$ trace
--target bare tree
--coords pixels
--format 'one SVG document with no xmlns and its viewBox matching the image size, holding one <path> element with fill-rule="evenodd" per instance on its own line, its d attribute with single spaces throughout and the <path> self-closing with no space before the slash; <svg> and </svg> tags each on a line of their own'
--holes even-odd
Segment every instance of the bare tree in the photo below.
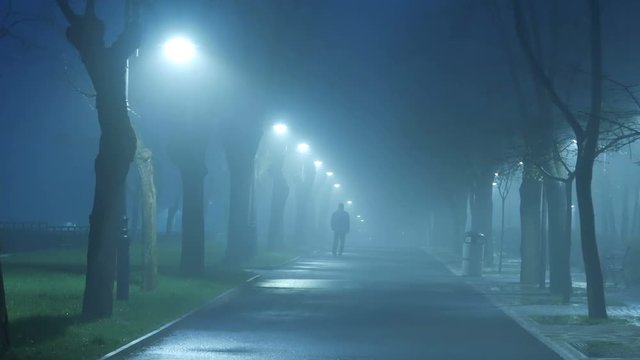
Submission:
<svg viewBox="0 0 640 360">
<path fill-rule="evenodd" d="M 57 0 L 58 5 L 69 25 L 66 32 L 67 38 L 78 52 L 93 85 L 96 95 L 96 106 L 101 132 L 98 154 L 95 161 L 96 184 L 93 207 L 90 218 L 90 227 L 87 257 L 87 269 L 82 311 L 84 317 L 90 319 L 102 318 L 111 316 L 113 307 L 113 288 L 115 276 L 117 241 L 120 229 L 120 222 L 125 213 L 125 186 L 127 173 L 136 151 L 136 137 L 129 118 L 126 96 L 126 82 L 125 77 L 128 57 L 139 47 L 141 33 L 136 18 L 127 23 L 124 30 L 111 45 L 107 46 L 104 41 L 105 25 L 97 16 L 95 10 L 95 0 L 87 0 L 83 14 L 75 12 L 66 0 Z"/>
<path fill-rule="evenodd" d="M 578 149 L 577 154 L 575 174 L 576 180 L 576 191 L 578 200 L 581 232 L 581 238 L 587 283 L 588 312 L 590 318 L 607 318 L 604 294 L 604 287 L 600 260 L 596 240 L 594 211 L 591 187 L 594 163 L 597 153 L 602 111 L 602 55 L 600 5 L 600 0 L 588 0 L 590 27 L 590 50 L 591 104 L 588 118 L 584 127 L 580 122 L 577 117 L 570 109 L 567 103 L 560 98 L 557 90 L 544 70 L 539 59 L 534 53 L 526 26 L 520 0 L 513 0 L 516 30 L 520 44 L 533 71 L 533 76 L 541 83 L 552 102 L 558 109 L 567 123 L 575 134 Z"/>
</svg>

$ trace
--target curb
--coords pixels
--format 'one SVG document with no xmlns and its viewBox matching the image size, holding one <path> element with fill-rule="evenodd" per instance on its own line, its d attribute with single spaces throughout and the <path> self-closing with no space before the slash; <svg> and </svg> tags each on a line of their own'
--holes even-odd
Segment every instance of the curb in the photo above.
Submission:
<svg viewBox="0 0 640 360">
<path fill-rule="evenodd" d="M 491 296 L 487 294 L 474 284 L 465 280 L 465 283 L 473 288 L 481 294 L 493 304 L 497 308 L 517 323 L 522 328 L 565 360 L 580 360 L 591 359 L 564 341 L 552 340 L 539 331 L 537 327 L 533 321 L 521 315 L 510 309 L 504 307 L 496 302 Z M 443 265 L 453 274 L 457 276 L 461 276 L 460 270 L 454 268 L 436 254 L 429 253 L 427 249 L 422 247 L 420 248 L 426 255 L 430 256 Z"/>
<path fill-rule="evenodd" d="M 124 355 L 129 354 L 141 348 L 154 340 L 159 336 L 165 333 L 180 322 L 207 308 L 219 306 L 231 300 L 240 294 L 242 290 L 251 285 L 259 279 L 262 275 L 254 275 L 254 276 L 246 280 L 243 284 L 227 290 L 206 303 L 198 307 L 150 332 L 118 348 L 99 358 L 98 360 L 109 360 L 116 359 Z"/>
</svg>

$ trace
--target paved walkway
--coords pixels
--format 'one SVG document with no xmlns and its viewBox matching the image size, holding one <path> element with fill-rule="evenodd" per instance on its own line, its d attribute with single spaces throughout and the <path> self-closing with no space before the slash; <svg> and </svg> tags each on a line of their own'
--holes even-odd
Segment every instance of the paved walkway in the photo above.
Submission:
<svg viewBox="0 0 640 360">
<path fill-rule="evenodd" d="M 400 250 L 386 251 L 370 249 L 344 253 L 344 257 L 321 256 L 304 259 L 281 270 L 263 271 L 261 280 L 234 300 L 224 305 L 207 310 L 183 322 L 166 335 L 147 347 L 130 355 L 130 359 L 447 359 L 519 359 L 552 360 L 561 358 L 524 330 L 476 290 L 451 273 L 442 265 L 419 250 Z"/>
<path fill-rule="evenodd" d="M 636 288 L 621 288 L 610 282 L 606 286 L 607 309 L 610 319 L 602 321 L 588 321 L 587 314 L 586 284 L 583 273 L 573 269 L 574 292 L 569 304 L 562 304 L 559 298 L 551 295 L 547 289 L 541 289 L 536 286 L 528 286 L 519 284 L 519 274 L 520 262 L 515 259 L 507 259 L 501 273 L 487 268 L 481 278 L 460 278 L 465 282 L 484 294 L 507 313 L 559 352 L 567 359 L 640 359 L 640 291 Z M 434 253 L 438 260 L 446 264 L 453 273 L 460 273 L 460 259 L 447 253 Z"/>
</svg>

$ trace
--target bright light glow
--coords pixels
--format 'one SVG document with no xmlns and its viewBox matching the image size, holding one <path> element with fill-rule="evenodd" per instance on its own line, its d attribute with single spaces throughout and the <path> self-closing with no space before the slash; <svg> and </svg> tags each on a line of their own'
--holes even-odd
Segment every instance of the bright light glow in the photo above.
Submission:
<svg viewBox="0 0 640 360">
<path fill-rule="evenodd" d="M 356 215 L 357 218 L 361 218 L 361 215 Z"/>
<path fill-rule="evenodd" d="M 327 171 L 326 174 L 326 176 L 330 177 L 334 175 L 334 173 L 330 171 Z"/>
<path fill-rule="evenodd" d="M 365 220 L 364 219 L 360 219 L 360 222 L 365 222 Z"/>
<path fill-rule="evenodd" d="M 524 164 L 521 160 L 518 164 L 521 166 L 524 165 Z"/>
<path fill-rule="evenodd" d="M 499 173 L 497 172 L 493 174 L 496 176 L 494 177 L 498 177 L 499 175 Z"/>
<path fill-rule="evenodd" d="M 571 141 L 573 144 L 577 144 L 577 140 L 576 139 L 572 139 Z"/>
<path fill-rule="evenodd" d="M 164 43 L 163 47 L 164 55 L 172 62 L 180 64 L 183 64 L 188 62 L 194 58 L 196 53 L 196 48 L 195 44 L 188 39 L 184 37 L 177 36 L 170 39 Z"/>
<path fill-rule="evenodd" d="M 498 185 L 495 181 L 494 183 L 493 181 L 492 186 L 494 186 L 494 187 Z"/>
<path fill-rule="evenodd" d="M 323 162 L 319 160 L 315 160 L 314 163 L 314 164 L 316 168 L 317 169 L 321 168 L 323 164 Z"/>
<path fill-rule="evenodd" d="M 352 205 L 353 203 L 353 201 L 349 200 L 347 202 L 348 205 Z"/>
<path fill-rule="evenodd" d="M 281 123 L 277 123 L 273 125 L 273 131 L 278 135 L 283 135 L 287 133 L 288 131 L 288 126 L 285 124 Z"/>
<path fill-rule="evenodd" d="M 337 183 L 333 185 L 334 189 L 335 187 L 336 189 L 341 187 L 341 184 Z"/>
<path fill-rule="evenodd" d="M 309 152 L 310 148 L 311 147 L 307 144 L 305 143 L 301 143 L 297 145 L 297 151 L 302 154 L 305 154 Z"/>
</svg>

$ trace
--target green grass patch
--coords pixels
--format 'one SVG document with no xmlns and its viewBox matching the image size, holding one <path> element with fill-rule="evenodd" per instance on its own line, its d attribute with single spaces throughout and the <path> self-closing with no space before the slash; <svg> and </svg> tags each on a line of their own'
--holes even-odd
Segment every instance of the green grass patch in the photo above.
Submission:
<svg viewBox="0 0 640 360">
<path fill-rule="evenodd" d="M 223 252 L 220 246 L 211 246 L 207 251 L 207 274 L 201 278 L 183 278 L 178 273 L 178 267 L 180 250 L 179 243 L 161 243 L 159 250 L 159 269 L 158 288 L 152 292 L 140 291 L 140 248 L 133 245 L 131 250 L 132 280 L 130 299 L 126 302 L 116 302 L 112 318 L 87 323 L 80 318 L 82 296 L 84 288 L 85 252 L 78 250 L 53 251 L 15 255 L 2 259 L 4 271 L 12 344 L 13 348 L 1 358 L 6 359 L 63 359 L 68 360 L 97 358 L 147 333 L 205 303 L 226 290 L 245 282 L 252 274 L 243 270 L 222 265 L 221 259 Z M 262 266 L 277 265 L 292 257 L 287 254 L 261 254 L 254 261 Z"/>
<path fill-rule="evenodd" d="M 636 359 L 640 357 L 640 345 L 637 341 L 633 342 L 610 341 L 602 340 L 594 340 L 577 343 L 571 343 L 571 345 L 590 358 L 623 358 Z"/>
<path fill-rule="evenodd" d="M 531 319 L 541 324 L 546 325 L 589 325 L 612 324 L 624 325 L 629 323 L 629 321 L 625 319 L 619 318 L 595 319 L 591 319 L 587 316 L 581 315 L 535 315 L 530 317 Z"/>
</svg>

